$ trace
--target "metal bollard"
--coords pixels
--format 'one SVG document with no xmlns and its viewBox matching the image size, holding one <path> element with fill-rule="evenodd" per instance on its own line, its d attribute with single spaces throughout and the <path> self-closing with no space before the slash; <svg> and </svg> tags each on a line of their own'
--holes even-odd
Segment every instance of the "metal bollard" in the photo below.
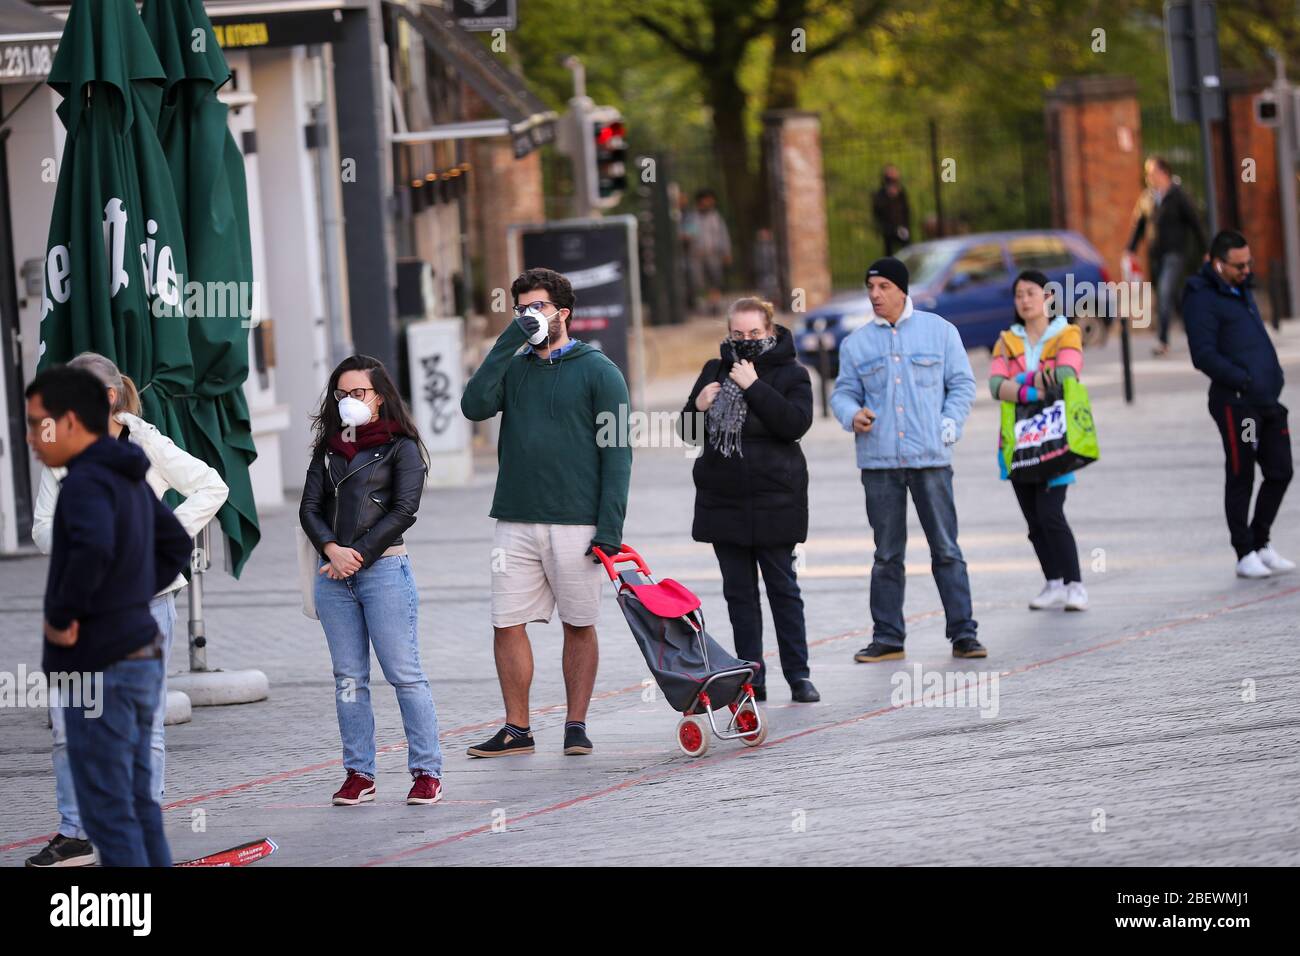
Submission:
<svg viewBox="0 0 1300 956">
<path fill-rule="evenodd" d="M 206 659 L 206 641 L 202 607 L 203 587 L 203 575 L 210 566 L 210 523 L 202 528 L 195 540 L 191 558 L 191 576 L 189 586 L 189 651 L 190 671 L 195 672 L 204 672 L 208 670 Z"/>
</svg>

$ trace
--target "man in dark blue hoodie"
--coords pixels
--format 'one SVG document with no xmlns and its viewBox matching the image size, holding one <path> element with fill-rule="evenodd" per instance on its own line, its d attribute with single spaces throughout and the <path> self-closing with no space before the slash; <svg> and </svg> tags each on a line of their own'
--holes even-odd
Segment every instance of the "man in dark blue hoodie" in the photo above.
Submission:
<svg viewBox="0 0 1300 956">
<path fill-rule="evenodd" d="M 1251 292 L 1252 255 L 1244 235 L 1227 229 L 1213 237 L 1209 261 L 1186 283 L 1182 307 L 1193 365 L 1210 377 L 1209 410 L 1220 430 L 1226 456 L 1225 506 L 1231 541 L 1238 557 L 1237 576 L 1247 578 L 1263 578 L 1296 568 L 1294 563 L 1279 555 L 1270 543 L 1270 531 L 1293 473 L 1287 408 L 1279 402 L 1284 382 L 1281 364 Z M 1263 478 L 1252 519 L 1249 515 L 1257 463 Z"/>
<path fill-rule="evenodd" d="M 152 596 L 172 581 L 187 562 L 193 546 L 181 525 L 144 482 L 150 461 L 136 445 L 107 437 L 109 406 L 103 383 L 84 370 L 55 366 L 43 372 L 26 388 L 28 444 L 48 468 L 67 467 L 53 520 L 52 548 L 44 602 L 45 636 L 42 664 L 51 684 L 77 691 L 65 710 L 67 742 L 77 801 L 90 839 L 103 866 L 171 866 L 171 856 L 162 825 L 161 809 L 152 794 L 151 727 L 163 679 L 163 658 L 157 625 L 148 608 Z"/>
</svg>

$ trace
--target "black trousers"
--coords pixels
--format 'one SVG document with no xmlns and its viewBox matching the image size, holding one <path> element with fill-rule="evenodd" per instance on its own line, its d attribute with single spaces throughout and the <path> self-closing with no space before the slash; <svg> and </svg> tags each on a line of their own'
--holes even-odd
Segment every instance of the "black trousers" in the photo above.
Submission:
<svg viewBox="0 0 1300 956">
<path fill-rule="evenodd" d="M 1271 528 L 1293 474 L 1292 457 L 1287 408 L 1280 404 L 1261 406 L 1221 401 L 1211 398 L 1208 408 L 1219 429 L 1225 452 L 1225 511 L 1232 545 L 1239 558 L 1268 545 Z M 1255 503 L 1254 518 L 1249 517 L 1257 464 L 1263 478 Z"/>
<path fill-rule="evenodd" d="M 1028 534 L 1045 576 L 1049 581 L 1060 579 L 1066 583 L 1079 582 L 1081 578 L 1076 542 L 1064 513 L 1064 504 L 1068 485 L 1050 487 L 1045 483 L 1013 483 L 1013 487 L 1019 504 L 1028 526 Z"/>
<path fill-rule="evenodd" d="M 762 641 L 763 625 L 757 571 L 761 570 L 774 620 L 782 671 L 787 681 L 792 682 L 810 675 L 803 603 L 793 564 L 793 546 L 755 547 L 713 543 L 723 579 L 723 590 L 733 631 L 736 654 L 741 659 L 763 663 Z M 765 686 L 766 665 L 754 677 L 755 687 Z"/>
</svg>

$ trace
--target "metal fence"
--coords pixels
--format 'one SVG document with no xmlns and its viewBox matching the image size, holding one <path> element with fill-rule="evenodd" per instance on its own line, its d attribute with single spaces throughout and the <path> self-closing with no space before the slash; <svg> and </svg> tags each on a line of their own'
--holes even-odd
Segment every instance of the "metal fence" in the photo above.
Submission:
<svg viewBox="0 0 1300 956">
<path fill-rule="evenodd" d="M 734 202 L 714 150 L 710 146 L 676 147 L 668 152 L 649 143 L 633 141 L 629 149 L 628 187 L 619 205 L 603 211 L 606 215 L 631 214 L 637 217 L 643 297 L 651 324 L 683 321 L 689 312 L 691 292 L 680 232 L 683 208 L 676 205 L 680 197 L 691 206 L 696 192 L 709 187 L 718 195 L 718 208 L 726 223 L 734 248 L 743 241 L 737 229 Z M 575 183 L 570 159 L 551 146 L 546 148 L 541 156 L 544 184 L 544 207 L 548 220 L 572 218 Z M 735 292 L 748 288 L 738 266 L 734 265 L 724 277 L 724 291 Z M 757 145 L 752 160 L 758 164 Z"/>
<path fill-rule="evenodd" d="M 823 162 L 826 186 L 832 281 L 836 287 L 859 287 L 866 264 L 884 253 L 884 242 L 873 218 L 872 199 L 880 184 L 882 167 L 890 163 L 898 168 L 909 199 L 913 241 L 953 234 L 1015 228 L 1041 228 L 1051 226 L 1051 201 L 1045 124 L 1041 113 L 1014 115 L 995 124 L 925 122 L 851 137 L 828 135 L 823 138 Z"/>
<path fill-rule="evenodd" d="M 1045 228 L 1051 226 L 1051 195 L 1046 128 L 1041 112 L 1004 117 L 996 123 L 919 122 L 874 131 L 868 136 L 823 135 L 823 157 L 832 280 L 837 288 L 858 287 L 866 264 L 883 253 L 883 240 L 874 223 L 872 201 L 884 164 L 898 166 L 909 197 L 913 241 L 951 234 L 1014 228 Z M 718 193 L 720 210 L 731 231 L 733 247 L 755 239 L 737 234 L 734 204 L 715 152 L 707 146 L 678 148 L 663 153 L 633 142 L 630 181 L 638 175 L 640 157 L 652 154 L 659 157 L 661 186 L 671 181 L 689 202 L 699 188 L 712 188 Z M 574 183 L 568 159 L 549 146 L 542 154 L 546 216 L 553 219 L 570 217 Z M 611 212 L 631 212 L 643 220 L 643 227 L 657 227 L 666 210 L 661 198 L 651 211 L 648 191 L 632 181 L 623 203 Z M 734 267 L 727 285 L 737 290 L 746 284 Z M 758 143 L 750 157 L 757 173 L 760 160 Z M 658 244 L 660 255 L 676 247 Z M 649 301 L 652 289 L 643 286 Z M 654 214 L 656 223 L 644 220 Z"/>
<path fill-rule="evenodd" d="M 1201 213 L 1203 222 L 1205 214 L 1204 164 L 1197 123 L 1175 123 L 1167 105 L 1160 105 L 1141 109 L 1141 142 L 1143 156 L 1160 155 L 1169 162 L 1176 176 L 1180 177 L 1182 188 L 1194 202 Z"/>
</svg>

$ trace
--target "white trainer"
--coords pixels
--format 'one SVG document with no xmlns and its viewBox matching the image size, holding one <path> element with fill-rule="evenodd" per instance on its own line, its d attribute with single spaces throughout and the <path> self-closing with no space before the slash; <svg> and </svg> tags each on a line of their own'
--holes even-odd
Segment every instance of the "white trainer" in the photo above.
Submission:
<svg viewBox="0 0 1300 956">
<path fill-rule="evenodd" d="M 1239 560 L 1236 567 L 1236 575 L 1241 578 L 1254 579 L 1266 578 L 1271 575 L 1271 571 L 1261 558 L 1258 552 L 1250 552 Z"/>
<path fill-rule="evenodd" d="M 1066 586 L 1067 594 L 1064 607 L 1066 611 L 1082 611 L 1087 610 L 1089 603 L 1087 591 L 1081 582 L 1072 582 Z"/>
<path fill-rule="evenodd" d="M 1035 610 L 1048 609 L 1065 605 L 1067 598 L 1067 589 L 1062 579 L 1048 580 L 1041 592 L 1029 602 L 1029 608 Z"/>
<path fill-rule="evenodd" d="M 1270 545 L 1255 552 L 1265 567 L 1274 573 L 1291 571 L 1296 568 L 1296 563 L 1280 555 Z"/>
</svg>

